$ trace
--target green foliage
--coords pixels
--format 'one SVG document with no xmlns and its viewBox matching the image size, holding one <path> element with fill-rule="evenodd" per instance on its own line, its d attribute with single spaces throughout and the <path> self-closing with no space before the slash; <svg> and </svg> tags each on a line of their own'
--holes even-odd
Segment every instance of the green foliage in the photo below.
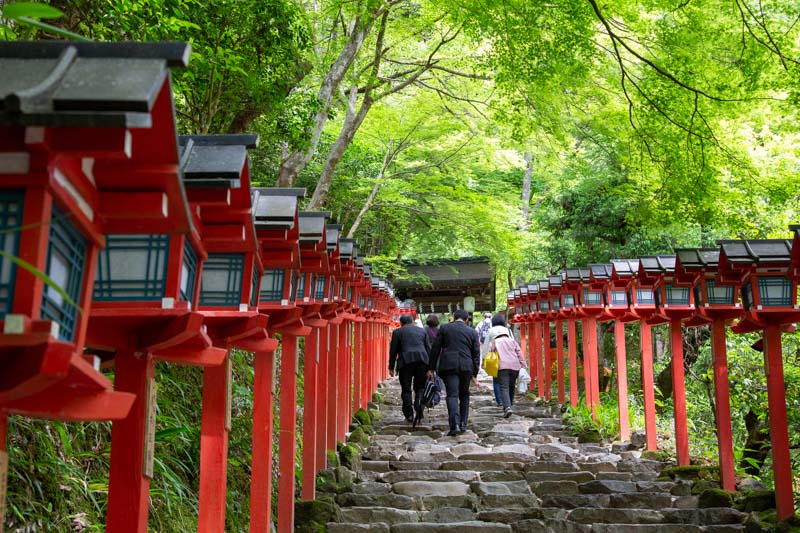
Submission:
<svg viewBox="0 0 800 533">
<path fill-rule="evenodd" d="M 564 423 L 571 432 L 579 437 L 582 442 L 594 442 L 612 439 L 619 433 L 619 423 L 617 417 L 617 408 L 616 403 L 610 395 L 601 394 L 601 404 L 596 407 L 596 421 L 593 416 L 591 408 L 587 407 L 582 397 L 576 407 L 568 406 L 563 416 Z"/>
</svg>

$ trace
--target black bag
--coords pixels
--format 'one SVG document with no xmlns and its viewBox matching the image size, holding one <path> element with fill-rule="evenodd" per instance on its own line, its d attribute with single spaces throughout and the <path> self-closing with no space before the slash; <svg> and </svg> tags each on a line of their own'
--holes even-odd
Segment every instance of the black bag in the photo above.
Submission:
<svg viewBox="0 0 800 533">
<path fill-rule="evenodd" d="M 443 381 L 434 372 L 434 376 L 427 379 L 420 401 L 419 411 L 415 415 L 412 427 L 415 427 L 423 417 L 423 412 L 425 407 L 431 408 L 437 405 L 441 399 L 443 385 Z"/>
</svg>

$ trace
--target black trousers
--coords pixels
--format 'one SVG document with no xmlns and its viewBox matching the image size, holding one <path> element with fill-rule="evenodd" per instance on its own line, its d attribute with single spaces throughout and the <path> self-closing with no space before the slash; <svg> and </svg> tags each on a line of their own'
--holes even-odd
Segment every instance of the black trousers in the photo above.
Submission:
<svg viewBox="0 0 800 533">
<path fill-rule="evenodd" d="M 502 369 L 498 371 L 498 378 L 502 402 L 504 409 L 511 407 L 514 403 L 514 399 L 516 383 L 519 374 L 518 370 Z"/>
<path fill-rule="evenodd" d="M 427 370 L 427 364 L 423 362 L 415 362 L 403 366 L 398 371 L 401 388 L 402 412 L 406 418 L 412 417 L 414 413 L 419 407 L 421 397 L 425 387 Z M 414 392 L 414 399 L 412 405 L 412 389 Z"/>
<path fill-rule="evenodd" d="M 469 412 L 469 403 L 470 393 L 469 388 L 472 376 L 472 372 L 451 372 L 439 374 L 444 381 L 447 394 L 446 402 L 448 411 L 448 418 L 450 430 L 454 430 L 459 427 L 466 428 Z"/>
</svg>

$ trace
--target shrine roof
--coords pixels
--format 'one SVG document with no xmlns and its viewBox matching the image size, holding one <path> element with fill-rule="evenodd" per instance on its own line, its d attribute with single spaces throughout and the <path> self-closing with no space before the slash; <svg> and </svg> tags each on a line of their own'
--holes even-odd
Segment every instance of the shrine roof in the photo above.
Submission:
<svg viewBox="0 0 800 533">
<path fill-rule="evenodd" d="M 191 47 L 185 42 L 156 42 L 144 43 L 122 42 L 4 41 L 0 45 L 0 69 L 4 74 L 0 79 L 0 124 L 15 124 L 29 126 L 130 127 L 151 127 L 150 112 L 171 67 L 183 67 L 187 65 Z"/>
</svg>

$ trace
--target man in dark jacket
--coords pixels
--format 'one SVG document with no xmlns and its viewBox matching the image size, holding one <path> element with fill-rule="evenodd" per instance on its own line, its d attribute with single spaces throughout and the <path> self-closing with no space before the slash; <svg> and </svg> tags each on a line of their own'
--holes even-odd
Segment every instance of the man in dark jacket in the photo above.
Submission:
<svg viewBox="0 0 800 533">
<path fill-rule="evenodd" d="M 445 383 L 447 394 L 447 405 L 450 431 L 448 435 L 452 436 L 466 431 L 469 409 L 469 389 L 471 378 L 478 375 L 480 360 L 480 351 L 477 332 L 465 323 L 469 315 L 466 311 L 459 309 L 454 314 L 454 321 L 441 326 L 432 347 L 429 368 L 429 376 L 436 370 Z"/>
<path fill-rule="evenodd" d="M 401 386 L 402 410 L 407 421 L 412 422 L 414 412 L 421 412 L 420 405 L 420 399 L 426 383 L 426 370 L 428 369 L 429 353 L 431 346 L 429 337 L 422 328 L 414 326 L 412 317 L 408 315 L 400 315 L 401 327 L 392 332 L 389 356 L 389 371 L 394 374 L 396 366 Z M 414 402 L 412 407 L 412 387 L 414 391 Z"/>
</svg>

